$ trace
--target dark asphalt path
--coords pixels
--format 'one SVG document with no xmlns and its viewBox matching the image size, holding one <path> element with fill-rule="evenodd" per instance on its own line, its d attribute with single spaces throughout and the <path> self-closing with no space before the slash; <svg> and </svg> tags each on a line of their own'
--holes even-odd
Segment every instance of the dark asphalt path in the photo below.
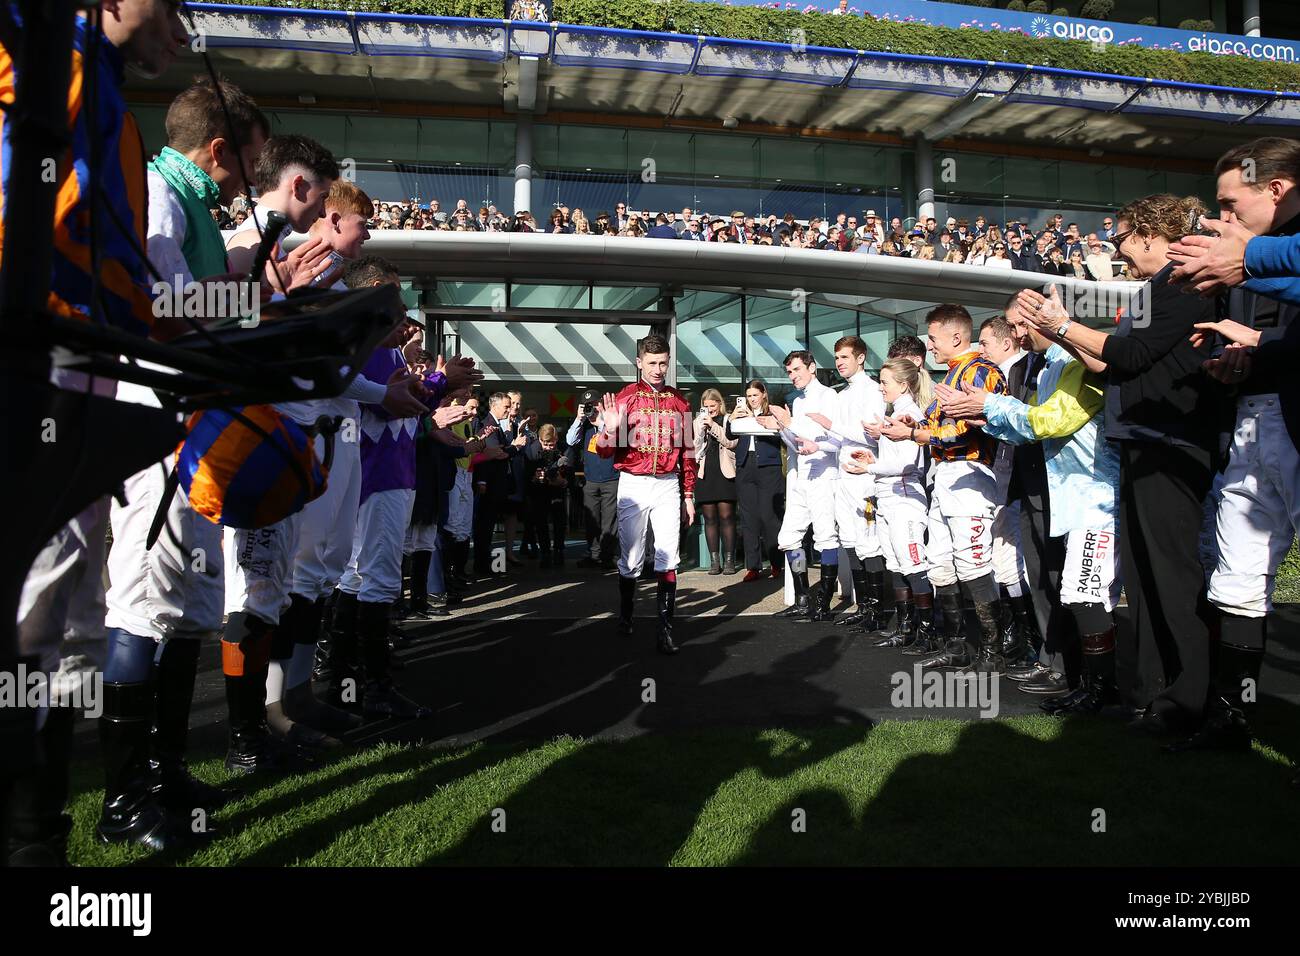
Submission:
<svg viewBox="0 0 1300 956">
<path fill-rule="evenodd" d="M 978 718 L 976 709 L 898 709 L 891 705 L 891 674 L 911 671 L 914 661 L 893 650 L 880 650 L 827 624 L 794 625 L 762 615 L 718 615 L 679 619 L 677 629 L 683 651 L 668 659 L 654 652 L 654 619 L 637 618 L 637 633 L 629 639 L 614 634 L 614 621 L 602 607 L 602 617 L 584 620 L 542 619 L 524 616 L 502 621 L 465 616 L 446 618 L 409 629 L 418 640 L 399 655 L 404 667 L 395 674 L 407 695 L 435 707 L 434 719 L 423 722 L 381 722 L 364 726 L 354 734 L 357 743 L 385 740 L 456 744 L 485 739 L 539 741 L 558 736 L 625 736 L 662 731 L 685 732 L 718 726 L 771 727 L 871 721 L 912 717 Z M 1300 704 L 1300 606 L 1285 606 L 1275 616 L 1260 692 Z M 218 751 L 224 747 L 226 710 L 217 643 L 205 645 L 192 720 L 191 752 Z M 999 715 L 1036 713 L 1039 699 L 1016 691 L 1012 682 L 1001 679 L 997 703 Z M 79 721 L 79 750 L 95 745 L 93 724 Z"/>
</svg>

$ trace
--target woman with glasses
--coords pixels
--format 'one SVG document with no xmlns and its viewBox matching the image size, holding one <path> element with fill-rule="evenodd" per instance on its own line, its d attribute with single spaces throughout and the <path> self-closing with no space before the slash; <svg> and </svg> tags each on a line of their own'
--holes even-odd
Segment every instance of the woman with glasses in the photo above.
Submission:
<svg viewBox="0 0 1300 956">
<path fill-rule="evenodd" d="M 1065 275 L 1080 279 L 1091 279 L 1092 277 L 1084 264 L 1082 252 L 1076 249 L 1071 252 L 1069 259 L 1066 265 L 1066 270 Z"/>
<path fill-rule="evenodd" d="M 1215 301 L 1182 294 L 1170 281 L 1169 244 L 1189 232 L 1206 210 L 1198 199 L 1159 194 L 1136 200 L 1116 213 L 1115 247 L 1135 278 L 1147 281 L 1111 335 L 1072 321 L 1055 292 L 1050 300 L 1029 289 L 1019 293 L 1018 306 L 1044 336 L 1063 345 L 1091 370 L 1105 373 L 1107 383 L 1104 404 L 1106 437 L 1120 446 L 1118 549 L 1135 642 L 1119 648 L 1118 661 L 1133 673 L 1123 689 L 1136 714 L 1132 727 L 1155 734 L 1194 732 L 1203 721 L 1210 683 L 1210 642 L 1204 573 L 1199 560 L 1199 538 L 1218 449 L 1223 403 L 1215 382 L 1202 372 L 1201 363 L 1210 357 L 1211 343 L 1194 346 L 1191 339 L 1197 323 L 1215 321 Z"/>
<path fill-rule="evenodd" d="M 997 241 L 992 246 L 991 252 L 984 264 L 987 267 L 1000 268 L 1010 270 L 1013 265 L 1007 255 L 1005 242 Z"/>
</svg>

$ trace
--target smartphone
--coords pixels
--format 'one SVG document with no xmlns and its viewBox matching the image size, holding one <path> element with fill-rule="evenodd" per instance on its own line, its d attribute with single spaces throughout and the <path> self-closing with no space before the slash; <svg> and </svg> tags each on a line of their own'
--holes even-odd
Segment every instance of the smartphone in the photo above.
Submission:
<svg viewBox="0 0 1300 956">
<path fill-rule="evenodd" d="M 745 396 L 741 395 L 736 396 L 736 411 L 744 411 L 747 407 Z"/>
<path fill-rule="evenodd" d="M 321 285 L 328 279 L 334 281 L 332 275 L 335 271 L 337 266 L 345 261 L 345 258 L 335 251 L 331 250 L 327 257 L 330 264 L 324 271 L 311 280 L 309 285 L 313 287 Z"/>
</svg>

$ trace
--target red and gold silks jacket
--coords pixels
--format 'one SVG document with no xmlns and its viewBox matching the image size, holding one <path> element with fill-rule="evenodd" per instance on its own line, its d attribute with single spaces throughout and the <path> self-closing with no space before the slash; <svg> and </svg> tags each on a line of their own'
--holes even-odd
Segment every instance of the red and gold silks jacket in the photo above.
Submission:
<svg viewBox="0 0 1300 956">
<path fill-rule="evenodd" d="M 693 495 L 696 477 L 692 415 L 689 404 L 679 390 L 666 385 L 657 391 L 642 380 L 623 389 L 615 396 L 621 413 L 619 431 L 615 436 L 603 431 L 597 441 L 597 453 L 604 458 L 614 457 L 616 470 L 635 475 L 661 475 L 680 473 L 683 493 Z"/>
</svg>

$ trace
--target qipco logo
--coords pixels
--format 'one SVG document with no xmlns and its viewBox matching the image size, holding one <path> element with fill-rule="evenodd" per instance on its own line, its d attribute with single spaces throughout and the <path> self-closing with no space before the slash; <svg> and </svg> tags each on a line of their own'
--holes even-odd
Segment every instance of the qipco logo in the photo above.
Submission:
<svg viewBox="0 0 1300 956">
<path fill-rule="evenodd" d="M 1052 26 L 1052 33 L 1055 37 L 1063 39 L 1082 40 L 1097 43 L 1112 43 L 1114 39 L 1114 32 L 1112 28 L 1105 26 L 1092 25 L 1081 23 L 1070 23 L 1063 21 L 1057 21 Z"/>
</svg>

